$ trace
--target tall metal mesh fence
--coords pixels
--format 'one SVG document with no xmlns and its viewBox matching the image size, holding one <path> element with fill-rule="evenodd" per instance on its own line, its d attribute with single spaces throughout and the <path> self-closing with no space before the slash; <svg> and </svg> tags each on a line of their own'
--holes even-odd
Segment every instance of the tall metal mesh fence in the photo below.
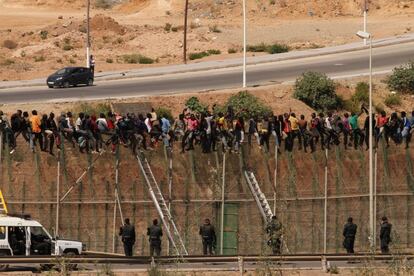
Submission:
<svg viewBox="0 0 414 276">
<path fill-rule="evenodd" d="M 324 168 L 328 165 L 328 180 L 327 247 L 329 252 L 342 252 L 342 228 L 348 217 L 352 216 L 358 227 L 356 250 L 363 251 L 368 250 L 368 187 L 368 152 L 333 148 L 329 151 L 327 161 L 324 152 L 307 153 L 296 151 L 291 153 L 283 151 L 278 156 L 277 178 L 275 180 L 275 153 L 273 148 L 267 153 L 254 146 L 243 145 L 241 154 L 226 154 L 225 187 L 225 203 L 237 203 L 239 207 L 237 231 L 237 253 L 242 254 L 268 254 L 264 226 L 255 203 L 242 173 L 245 168 L 251 169 L 255 174 L 271 205 L 276 204 L 277 214 L 284 226 L 284 241 L 290 253 L 314 253 L 323 251 L 324 199 Z M 53 234 L 56 222 L 57 160 L 60 159 L 60 197 L 68 190 L 87 167 L 92 165 L 93 160 L 98 158 L 82 180 L 60 205 L 59 236 L 83 241 L 91 251 L 122 252 L 122 245 L 118 236 L 121 220 L 115 205 L 115 163 L 119 157 L 119 191 L 123 216 L 131 218 L 136 227 L 137 235 L 136 254 L 149 254 L 149 246 L 146 235 L 146 229 L 157 215 L 136 160 L 129 149 L 122 147 L 114 154 L 108 151 L 99 158 L 92 154 L 82 154 L 67 141 L 62 145 L 60 154 L 54 157 L 44 153 L 32 153 L 24 142 L 19 140 L 18 150 L 11 155 L 6 146 L 2 162 L 2 188 L 12 213 L 29 213 L 34 219 L 38 220 Z M 161 147 L 154 151 L 145 152 L 167 202 L 171 203 L 173 215 L 190 254 L 200 254 L 202 245 L 197 229 L 205 218 L 210 218 L 216 226 L 217 235 L 220 230 L 220 217 L 223 162 L 222 150 L 209 154 L 203 154 L 198 150 L 181 153 L 173 149 L 173 177 L 171 198 L 169 194 L 168 161 L 167 156 Z M 402 249 L 411 247 L 414 236 L 412 222 L 414 180 L 412 159 L 414 150 L 393 146 L 387 148 L 381 143 L 377 151 L 377 168 L 376 172 L 377 192 L 377 222 L 385 214 L 394 226 L 394 248 Z M 164 236 L 162 253 L 166 254 L 167 240 Z M 114 210 L 117 211 L 114 225 Z"/>
</svg>

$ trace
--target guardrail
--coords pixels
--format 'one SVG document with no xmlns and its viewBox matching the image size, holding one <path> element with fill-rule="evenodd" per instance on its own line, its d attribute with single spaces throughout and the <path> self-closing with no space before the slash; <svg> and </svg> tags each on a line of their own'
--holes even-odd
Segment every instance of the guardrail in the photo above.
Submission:
<svg viewBox="0 0 414 276">
<path fill-rule="evenodd" d="M 64 259 L 66 263 L 79 264 L 150 264 L 154 261 L 161 264 L 176 263 L 224 263 L 251 262 L 265 262 L 269 261 L 280 262 L 289 262 L 312 261 L 321 263 L 335 261 L 381 261 L 404 260 L 410 260 L 414 259 L 414 254 L 409 254 L 377 255 L 369 254 L 356 254 L 352 255 L 340 254 L 329 254 L 323 255 L 319 254 L 303 255 L 258 256 L 182 256 L 170 256 L 156 257 L 152 258 L 148 256 L 126 257 L 122 256 L 84 255 L 72 257 L 64 257 L 38 256 L 34 257 L 20 256 L 0 257 L 0 264 L 55 264 Z"/>
</svg>

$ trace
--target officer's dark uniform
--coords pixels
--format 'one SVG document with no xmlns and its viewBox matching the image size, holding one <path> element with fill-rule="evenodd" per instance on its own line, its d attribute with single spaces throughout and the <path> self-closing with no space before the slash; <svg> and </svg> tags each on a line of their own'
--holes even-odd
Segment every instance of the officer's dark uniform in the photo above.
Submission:
<svg viewBox="0 0 414 276">
<path fill-rule="evenodd" d="M 381 252 L 384 254 L 388 254 L 389 252 L 389 244 L 391 241 L 391 236 L 392 224 L 388 223 L 388 221 L 383 219 L 383 221 L 381 225 L 380 234 L 381 248 Z"/>
<path fill-rule="evenodd" d="M 208 225 L 207 223 L 201 226 L 200 227 L 199 234 L 201 235 L 203 244 L 203 254 L 206 255 L 207 255 L 207 249 L 209 254 L 209 255 L 213 255 L 213 246 L 216 241 L 216 237 L 215 230 L 214 226 L 212 225 L 208 222 Z"/>
<path fill-rule="evenodd" d="M 135 242 L 135 230 L 134 226 L 133 226 L 128 223 L 125 224 L 125 225 L 120 228 L 120 232 L 119 235 L 122 236 L 122 241 L 124 245 L 124 251 L 126 256 L 132 256 L 133 254 L 133 246 Z"/>
<path fill-rule="evenodd" d="M 344 239 L 343 244 L 344 248 L 346 249 L 348 254 L 350 254 L 354 253 L 354 246 L 355 238 L 357 230 L 357 225 L 352 222 L 347 222 L 349 223 L 345 224 L 343 232 Z"/>
<path fill-rule="evenodd" d="M 282 235 L 282 224 L 278 221 L 276 217 L 273 217 L 271 221 L 269 221 L 266 227 L 266 232 L 268 233 L 269 237 L 268 244 L 272 249 L 273 255 L 277 255 L 281 254 L 281 249 L 282 243 L 281 239 Z"/>
<path fill-rule="evenodd" d="M 149 236 L 150 248 L 150 256 L 152 256 L 154 255 L 154 251 L 157 256 L 160 256 L 161 254 L 161 236 L 163 235 L 161 227 L 155 224 L 150 227 L 149 227 L 147 231 L 147 235 Z"/>
</svg>

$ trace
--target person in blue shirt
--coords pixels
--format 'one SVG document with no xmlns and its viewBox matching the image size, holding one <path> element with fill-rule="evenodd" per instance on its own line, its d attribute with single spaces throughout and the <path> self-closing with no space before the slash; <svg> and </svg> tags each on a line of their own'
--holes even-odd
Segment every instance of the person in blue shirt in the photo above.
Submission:
<svg viewBox="0 0 414 276">
<path fill-rule="evenodd" d="M 162 127 L 161 125 L 162 135 L 163 141 L 165 146 L 168 147 L 170 146 L 170 138 L 169 131 L 170 133 L 171 124 L 169 120 L 163 116 L 162 115 L 161 121 Z"/>
</svg>

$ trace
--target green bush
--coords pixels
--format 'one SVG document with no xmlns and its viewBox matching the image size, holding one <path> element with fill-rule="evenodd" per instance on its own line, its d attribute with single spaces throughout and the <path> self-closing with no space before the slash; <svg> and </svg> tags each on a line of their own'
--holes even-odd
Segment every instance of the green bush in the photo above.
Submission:
<svg viewBox="0 0 414 276">
<path fill-rule="evenodd" d="M 69 44 L 64 44 L 66 45 L 63 45 L 62 49 L 65 51 L 69 51 L 73 49 L 73 46 Z"/>
<path fill-rule="evenodd" d="M 296 81 L 294 89 L 294 97 L 297 99 L 302 101 L 311 107 L 317 110 L 327 110 L 336 109 L 341 107 L 341 101 L 335 92 L 335 85 L 334 81 L 329 78 L 324 74 L 316 72 L 307 72 L 302 74 Z"/>
<path fill-rule="evenodd" d="M 268 46 L 266 44 L 262 43 L 261 43 L 257 45 L 248 45 L 246 49 L 247 49 L 248 52 L 265 52 Z"/>
<path fill-rule="evenodd" d="M 229 54 L 237 53 L 237 49 L 233 48 L 229 48 L 228 51 Z"/>
<path fill-rule="evenodd" d="M 42 40 L 43 40 L 47 39 L 48 35 L 48 31 L 47 30 L 43 30 L 41 31 L 40 32 L 40 36 Z"/>
<path fill-rule="evenodd" d="M 288 52 L 289 50 L 288 46 L 287 45 L 279 44 L 273 44 L 268 47 L 266 51 L 270 54 L 274 54 Z"/>
<path fill-rule="evenodd" d="M 190 60 L 194 60 L 203 58 L 207 56 L 209 56 L 209 54 L 207 52 L 203 51 L 204 52 L 191 53 L 189 54 L 189 58 Z"/>
<path fill-rule="evenodd" d="M 259 116 L 257 117 L 263 116 L 270 115 L 272 111 L 270 107 L 266 105 L 258 98 L 247 91 L 240 91 L 235 95 L 231 96 L 227 101 L 224 106 L 220 106 L 216 107 L 215 111 L 216 113 L 221 112 L 226 112 L 229 106 L 233 107 L 234 112 L 237 116 L 241 116 L 245 118 L 249 118 L 252 116 Z"/>
<path fill-rule="evenodd" d="M 106 63 L 113 63 L 113 59 L 111 58 L 107 58 L 106 61 Z"/>
<path fill-rule="evenodd" d="M 35 62 L 41 62 L 45 61 L 45 57 L 43 56 L 35 56 L 34 59 Z"/>
<path fill-rule="evenodd" d="M 125 63 L 134 64 L 150 64 L 154 63 L 154 60 L 151 58 L 138 54 L 126 54 L 122 56 L 122 58 Z"/>
<path fill-rule="evenodd" d="M 207 50 L 207 53 L 210 55 L 217 55 L 221 54 L 221 51 L 216 49 L 211 49 Z"/>
<path fill-rule="evenodd" d="M 199 113 L 203 113 L 207 111 L 208 110 L 208 106 L 200 102 L 198 98 L 194 96 L 192 97 L 191 97 L 185 102 L 185 106 L 195 112 Z"/>
<path fill-rule="evenodd" d="M 368 103 L 369 99 L 369 84 L 365 82 L 359 82 L 356 87 L 355 90 L 355 91 L 351 98 L 354 101 L 358 103 Z"/>
<path fill-rule="evenodd" d="M 387 78 L 386 82 L 390 90 L 399 91 L 397 92 L 405 93 L 414 94 L 414 62 L 409 62 L 408 64 L 395 68 L 394 69 L 392 74 Z"/>
<path fill-rule="evenodd" d="M 73 113 L 78 114 L 81 112 L 85 113 L 86 114 L 99 116 L 100 112 L 101 113 L 107 114 L 110 110 L 111 112 L 111 107 L 109 103 L 103 103 L 95 104 L 91 104 L 87 102 L 84 102 L 80 104 L 75 105 L 73 109 Z"/>
<path fill-rule="evenodd" d="M 170 32 L 171 28 L 172 28 L 172 24 L 168 23 L 166 23 L 164 27 L 164 30 L 168 32 Z"/>
<path fill-rule="evenodd" d="M 389 107 L 397 106 L 401 105 L 401 99 L 399 95 L 395 94 L 391 94 L 387 96 L 384 101 L 385 105 Z"/>
<path fill-rule="evenodd" d="M 85 25 L 81 25 L 80 27 L 79 25 L 78 31 L 82 33 L 85 33 L 86 35 L 87 31 L 87 27 Z"/>
<path fill-rule="evenodd" d="M 161 118 L 164 117 L 170 121 L 171 122 L 175 121 L 174 120 L 174 118 L 170 109 L 165 108 L 161 107 L 160 107 L 155 110 L 155 111 L 157 115 L 157 118 Z"/>
<path fill-rule="evenodd" d="M 281 44 L 274 44 L 268 45 L 264 43 L 261 43 L 257 45 L 248 45 L 246 49 L 250 52 L 266 52 L 272 54 L 282 53 L 287 52 L 289 51 L 289 47 L 287 45 Z"/>
<path fill-rule="evenodd" d="M 201 52 L 191 53 L 189 55 L 189 59 L 192 60 L 200 59 L 211 55 L 216 55 L 221 54 L 221 51 L 216 49 L 209 49 L 209 50 Z"/>
</svg>

